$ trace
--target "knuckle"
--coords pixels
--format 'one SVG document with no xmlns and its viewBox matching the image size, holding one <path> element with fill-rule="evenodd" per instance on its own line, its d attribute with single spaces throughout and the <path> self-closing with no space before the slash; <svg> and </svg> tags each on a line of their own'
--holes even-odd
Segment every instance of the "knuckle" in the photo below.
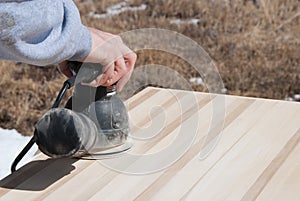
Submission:
<svg viewBox="0 0 300 201">
<path fill-rule="evenodd" d="M 112 35 L 112 38 L 111 36 L 112 41 L 119 43 L 123 43 L 122 38 L 118 35 Z"/>
<path fill-rule="evenodd" d="M 130 59 L 134 61 L 137 59 L 137 54 L 135 52 L 131 52 L 129 55 Z"/>
<path fill-rule="evenodd" d="M 133 53 L 133 60 L 136 61 L 137 59 L 137 54 L 135 53 Z"/>
<path fill-rule="evenodd" d="M 123 43 L 123 42 L 122 38 L 118 35 L 115 35 L 115 37 L 118 41 Z"/>
</svg>

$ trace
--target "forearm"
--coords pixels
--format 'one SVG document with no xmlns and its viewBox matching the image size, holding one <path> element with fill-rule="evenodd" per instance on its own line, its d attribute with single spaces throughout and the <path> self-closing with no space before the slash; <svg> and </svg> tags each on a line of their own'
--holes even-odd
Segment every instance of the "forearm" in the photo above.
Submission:
<svg viewBox="0 0 300 201">
<path fill-rule="evenodd" d="M 43 0 L 23 1 L 18 3 L 10 1 L 0 1 L 0 59 L 16 61 L 42 66 L 57 63 L 66 60 L 77 60 L 82 59 L 89 54 L 91 47 L 91 39 L 90 32 L 81 23 L 78 11 L 72 0 Z"/>
</svg>

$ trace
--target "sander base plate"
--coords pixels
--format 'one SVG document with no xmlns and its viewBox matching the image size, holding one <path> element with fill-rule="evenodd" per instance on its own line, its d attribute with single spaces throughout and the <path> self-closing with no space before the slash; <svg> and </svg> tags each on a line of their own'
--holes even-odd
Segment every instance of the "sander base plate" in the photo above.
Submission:
<svg viewBox="0 0 300 201">
<path fill-rule="evenodd" d="M 129 150 L 130 150 L 133 145 L 134 144 L 130 141 L 126 141 L 126 142 L 120 145 L 114 147 L 108 148 L 99 149 L 97 150 L 93 150 L 93 153 L 88 153 L 84 155 L 79 157 L 79 158 L 84 159 L 95 160 L 99 160 L 103 159 L 112 158 L 118 157 L 122 155 Z"/>
</svg>

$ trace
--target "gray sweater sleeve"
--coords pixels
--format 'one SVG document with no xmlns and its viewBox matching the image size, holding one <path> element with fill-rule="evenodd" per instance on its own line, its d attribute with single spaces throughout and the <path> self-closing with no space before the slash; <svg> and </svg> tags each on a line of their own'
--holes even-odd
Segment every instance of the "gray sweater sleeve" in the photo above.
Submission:
<svg viewBox="0 0 300 201">
<path fill-rule="evenodd" d="M 72 0 L 0 0 L 0 59 L 5 60 L 9 60 L 27 63 L 40 66 L 58 63 L 65 60 L 77 60 L 86 57 L 90 51 L 91 47 L 91 37 L 89 32 L 86 27 L 82 25 L 79 13 L 76 6 Z"/>
</svg>

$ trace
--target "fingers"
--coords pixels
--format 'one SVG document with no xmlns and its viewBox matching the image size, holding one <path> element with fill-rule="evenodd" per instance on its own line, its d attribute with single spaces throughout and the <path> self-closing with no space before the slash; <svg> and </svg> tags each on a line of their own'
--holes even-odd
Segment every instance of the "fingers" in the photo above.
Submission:
<svg viewBox="0 0 300 201">
<path fill-rule="evenodd" d="M 103 74 L 104 76 L 102 80 L 100 81 L 102 81 L 99 85 L 105 86 L 109 86 L 113 84 L 114 70 L 115 66 L 114 68 L 115 64 L 113 63 L 110 64 L 106 67 L 104 72 Z"/>
<path fill-rule="evenodd" d="M 137 59 L 137 55 L 133 52 L 131 52 L 125 55 L 124 56 L 124 60 L 125 60 L 128 71 L 133 70 L 134 67 Z"/>
<path fill-rule="evenodd" d="M 96 87 L 101 85 L 104 86 L 109 86 L 113 84 L 118 81 L 118 87 L 119 91 L 123 88 L 130 78 L 137 58 L 136 54 L 124 44 L 120 36 L 115 35 L 92 28 L 88 27 L 89 32 L 90 30 L 92 41 L 92 47 L 90 52 L 88 56 L 82 60 L 84 62 L 99 63 L 105 66 L 103 73 L 90 83 L 84 83 L 87 85 Z"/>
<path fill-rule="evenodd" d="M 94 87 L 103 86 L 109 86 L 114 83 L 110 83 L 112 82 L 113 73 L 114 69 L 114 64 L 109 64 L 111 65 L 106 66 L 105 71 L 96 78 L 96 79 L 89 83 L 82 83 L 82 85 L 90 86 Z"/>
<path fill-rule="evenodd" d="M 84 85 L 93 86 L 91 87 L 105 86 L 109 86 L 113 84 L 114 83 L 119 80 L 122 75 L 117 75 L 116 66 L 115 62 L 106 66 L 104 72 L 96 78 L 96 79 L 89 83 L 81 83 Z"/>
<path fill-rule="evenodd" d="M 118 79 L 114 81 L 116 81 L 120 79 L 121 77 L 127 73 L 127 67 L 124 59 L 123 57 L 118 59 L 113 63 L 115 64 L 114 68 L 115 66 L 114 70 L 115 72 L 114 71 L 115 75 L 114 73 L 115 78 L 113 79 Z"/>
<path fill-rule="evenodd" d="M 129 80 L 132 74 L 137 57 L 137 55 L 133 52 L 130 53 L 124 56 L 125 61 L 127 70 L 127 73 L 119 80 L 117 88 L 117 91 L 120 92 L 124 87 Z"/>
<path fill-rule="evenodd" d="M 105 67 L 105 68 L 104 72 L 93 81 L 90 83 L 85 83 L 85 85 L 88 85 L 96 87 L 101 85 L 104 86 L 109 86 L 113 84 L 119 80 L 125 75 L 127 74 L 130 69 L 128 69 L 128 68 L 123 57 L 121 57 L 111 64 Z"/>
<path fill-rule="evenodd" d="M 89 83 L 86 83 L 82 82 L 81 84 L 86 86 L 97 87 L 101 85 L 102 84 L 99 84 L 103 78 L 102 79 L 103 75 L 102 73 L 101 75 L 99 75 L 96 79 Z"/>
<path fill-rule="evenodd" d="M 129 80 L 132 74 L 133 70 L 133 67 L 130 71 L 129 69 L 129 73 L 128 71 L 118 82 L 117 86 L 117 90 L 118 92 L 122 91 L 122 90 L 126 84 Z"/>
<path fill-rule="evenodd" d="M 105 86 L 109 86 L 113 84 L 118 81 L 118 85 L 117 88 L 118 92 L 120 92 L 129 80 L 132 74 L 137 57 L 137 55 L 133 52 L 131 52 L 123 57 L 118 59 L 112 64 L 107 67 L 105 71 L 102 75 L 100 80 L 99 76 L 94 83 L 93 81 L 93 86 L 101 86 L 99 85 Z"/>
</svg>

